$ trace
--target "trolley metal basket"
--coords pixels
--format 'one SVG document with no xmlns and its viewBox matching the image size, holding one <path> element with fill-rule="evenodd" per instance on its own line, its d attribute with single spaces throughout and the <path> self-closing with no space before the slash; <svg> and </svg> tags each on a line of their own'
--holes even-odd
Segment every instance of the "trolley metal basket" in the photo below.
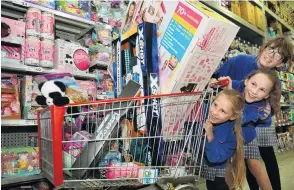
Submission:
<svg viewBox="0 0 294 190">
<path fill-rule="evenodd" d="M 209 105 L 213 95 L 213 91 L 202 91 L 204 92 L 181 93 L 165 95 L 159 95 L 144 97 L 123 98 L 110 100 L 105 100 L 80 104 L 72 104 L 62 107 L 53 106 L 40 112 L 38 119 L 39 131 L 40 163 L 43 173 L 56 187 L 73 188 L 89 188 L 123 186 L 133 186 L 156 183 L 183 178 L 191 178 L 195 184 L 199 181 L 203 155 L 203 145 L 204 139 L 203 124 L 207 116 Z"/>
</svg>

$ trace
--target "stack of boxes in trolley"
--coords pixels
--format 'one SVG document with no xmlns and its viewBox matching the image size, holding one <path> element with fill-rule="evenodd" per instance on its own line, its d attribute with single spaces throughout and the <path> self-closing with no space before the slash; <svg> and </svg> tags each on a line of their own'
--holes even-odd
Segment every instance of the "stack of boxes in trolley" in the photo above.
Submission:
<svg viewBox="0 0 294 190">
<path fill-rule="evenodd" d="M 124 93 L 131 92 L 128 85 L 134 85 L 139 83 L 141 87 L 137 89 L 136 94 L 128 94 L 134 96 L 166 94 L 181 92 L 201 91 L 204 90 L 209 80 L 240 28 L 230 22 L 199 2 L 191 1 L 173 1 L 168 3 L 162 2 L 161 7 L 167 10 L 160 26 L 150 23 L 143 23 L 138 25 L 138 32 L 122 42 L 118 40 L 113 43 L 114 49 L 113 55 L 115 62 L 110 69 L 114 79 L 117 97 L 126 97 Z M 170 108 L 167 110 L 163 108 L 158 112 L 158 104 L 171 103 L 172 99 L 167 102 L 160 102 L 154 98 L 151 108 L 144 110 L 146 102 L 136 102 L 136 115 L 137 129 L 141 135 L 164 136 L 164 141 L 169 142 L 177 140 L 184 140 L 174 136 L 183 136 L 183 130 L 176 127 L 182 126 L 183 118 L 191 113 L 192 107 L 187 106 L 182 110 L 177 112 Z M 105 116 L 103 121 L 97 126 L 94 134 L 94 138 L 100 141 L 83 144 L 81 149 L 74 160 L 67 160 L 65 165 L 68 171 L 73 171 L 67 173 L 80 179 L 85 176 L 90 176 L 86 168 L 98 167 L 93 165 L 94 163 L 99 164 L 99 161 L 106 159 L 103 154 L 103 147 L 113 147 L 106 143 L 106 139 L 116 138 L 112 136 L 117 134 L 118 126 L 122 116 L 127 113 L 123 110 L 119 113 L 111 112 Z M 130 52 L 135 52 L 135 57 L 123 62 L 127 56 L 122 58 L 121 48 L 124 43 L 129 43 Z M 156 154 L 160 154 L 154 151 L 146 154 L 148 154 L 144 164 L 147 166 L 156 166 L 154 160 L 150 160 Z M 114 169 L 109 170 L 108 175 L 102 176 L 110 179 L 127 177 L 109 173 Z M 150 178 L 159 176 L 159 169 L 150 169 Z M 162 123 L 157 125 L 157 132 L 154 126 L 150 126 L 154 118 Z M 135 177 L 145 178 L 145 174 L 134 173 Z M 154 147 L 158 146 L 158 142 L 154 141 L 148 146 Z M 116 167 L 121 167 L 125 169 L 124 163 L 119 163 Z M 186 97 L 186 99 L 178 99 L 178 101 L 193 101 Z M 169 123 L 168 118 L 172 118 L 177 122 Z M 118 154 L 113 154 L 116 160 L 120 160 Z M 138 171 L 135 166 L 127 165 L 134 170 Z M 135 103 L 131 101 L 125 103 L 132 105 Z M 105 167 L 110 165 L 99 165 L 99 167 Z M 143 181 L 142 183 L 151 183 L 149 182 Z M 113 109 L 118 107 L 112 106 Z M 131 46 L 135 43 L 135 47 Z M 107 161 L 107 164 L 112 164 Z"/>
</svg>

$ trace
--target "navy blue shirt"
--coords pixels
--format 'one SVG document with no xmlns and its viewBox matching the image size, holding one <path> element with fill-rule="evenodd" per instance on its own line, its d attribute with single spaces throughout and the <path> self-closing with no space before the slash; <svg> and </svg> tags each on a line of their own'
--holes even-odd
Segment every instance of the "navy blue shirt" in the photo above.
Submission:
<svg viewBox="0 0 294 190">
<path fill-rule="evenodd" d="M 259 69 L 257 65 L 257 57 L 255 56 L 241 54 L 230 59 L 222 65 L 220 67 L 213 75 L 213 78 L 218 78 L 224 76 L 228 76 L 233 80 L 239 80 L 237 81 L 245 80 L 248 75 L 249 74 L 254 71 Z M 255 122 L 255 127 L 268 127 L 270 126 L 272 121 L 271 119 L 272 115 L 271 114 L 264 120 L 259 120 L 256 124 Z"/>
<path fill-rule="evenodd" d="M 238 55 L 228 60 L 228 61 L 221 65 L 219 69 L 213 74 L 213 78 L 217 78 L 216 79 L 223 76 L 228 76 L 233 80 L 238 80 L 240 81 L 245 79 L 247 75 L 253 71 L 257 70 L 259 69 L 257 65 L 257 58 L 256 56 L 246 55 Z"/>
<path fill-rule="evenodd" d="M 214 126 L 213 131 L 214 139 L 210 142 L 206 141 L 205 150 L 205 160 L 209 167 L 210 166 L 216 168 L 225 168 L 227 159 L 228 159 L 233 156 L 234 153 L 236 149 L 237 144 L 235 135 L 234 130 L 235 121 L 227 121 L 227 122 Z M 213 166 L 210 165 L 213 164 Z"/>
<path fill-rule="evenodd" d="M 262 100 L 258 102 L 249 103 L 245 102 L 245 107 L 243 111 L 242 130 L 243 138 L 246 144 L 252 141 L 256 138 L 256 134 L 255 127 L 256 123 L 260 121 L 260 117 L 261 119 L 264 115 L 265 114 L 263 109 L 265 105 L 265 101 L 263 100 Z M 242 93 L 244 93 L 245 87 L 244 81 L 240 81 L 232 80 L 232 88 Z"/>
</svg>

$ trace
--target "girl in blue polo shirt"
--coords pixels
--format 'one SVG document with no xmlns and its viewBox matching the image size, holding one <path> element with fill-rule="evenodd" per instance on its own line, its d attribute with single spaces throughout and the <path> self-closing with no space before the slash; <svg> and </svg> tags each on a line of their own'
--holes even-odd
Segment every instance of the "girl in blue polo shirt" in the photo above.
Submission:
<svg viewBox="0 0 294 190">
<path fill-rule="evenodd" d="M 244 141 L 244 146 L 245 158 L 251 172 L 255 177 L 259 185 L 263 190 L 272 189 L 268 176 L 266 172 L 259 161 L 261 159 L 258 147 L 257 141 L 255 138 L 256 136 L 255 125 L 264 119 L 265 112 L 267 101 L 273 109 L 275 114 L 278 114 L 280 111 L 279 98 L 280 100 L 280 83 L 277 75 L 275 71 L 268 69 L 260 69 L 255 71 L 248 75 L 245 81 L 231 81 L 229 87 L 237 90 L 242 93 L 245 99 L 246 103 L 243 113 L 242 130 Z M 228 77 L 222 77 L 218 80 L 231 79 Z"/>
<path fill-rule="evenodd" d="M 208 190 L 229 190 L 229 188 L 225 181 L 225 170 L 228 160 L 233 156 L 234 163 L 232 171 L 235 177 L 233 186 L 236 188 L 241 188 L 245 180 L 245 167 L 242 136 L 241 131 L 241 117 L 244 106 L 244 100 L 241 94 L 234 90 L 226 89 L 219 93 L 209 108 L 209 118 L 206 122 L 205 126 L 206 136 L 207 137 L 205 147 L 203 171 L 201 175 L 206 179 L 206 185 Z"/>
<path fill-rule="evenodd" d="M 248 74 L 260 68 L 269 68 L 274 69 L 282 66 L 286 63 L 293 58 L 293 52 L 294 54 L 293 46 L 289 40 L 284 37 L 279 37 L 269 41 L 262 46 L 259 51 L 257 56 L 239 54 L 238 56 L 232 58 L 226 62 L 214 73 L 213 78 L 219 78 L 223 76 L 229 76 L 233 80 L 244 80 Z M 266 167 L 267 172 L 271 182 L 273 189 L 277 190 L 281 190 L 280 178 L 278 165 L 274 151 L 273 146 L 277 144 L 277 139 L 276 134 L 275 127 L 271 127 L 271 118 L 273 114 L 271 112 L 271 108 L 268 108 L 269 112 L 265 113 L 270 113 L 267 118 L 260 123 L 256 123 L 256 127 L 257 139 L 260 153 Z M 247 180 L 251 190 L 259 190 L 259 186 L 256 181 L 254 177 L 251 173 L 249 169 L 247 169 Z"/>
</svg>

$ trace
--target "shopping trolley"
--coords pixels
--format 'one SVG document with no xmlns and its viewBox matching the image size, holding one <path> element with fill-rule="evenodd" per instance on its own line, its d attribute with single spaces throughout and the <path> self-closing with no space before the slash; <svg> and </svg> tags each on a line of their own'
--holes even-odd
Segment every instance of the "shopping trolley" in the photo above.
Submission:
<svg viewBox="0 0 294 190">
<path fill-rule="evenodd" d="M 62 107 L 52 106 L 39 112 L 38 119 L 40 155 L 40 164 L 44 176 L 50 180 L 54 186 L 65 188 L 77 188 L 82 189 L 127 186 L 137 186 L 158 183 L 176 182 L 177 184 L 188 183 L 195 185 L 199 182 L 203 156 L 205 137 L 203 126 L 207 117 L 209 106 L 215 91 L 211 90 L 200 92 L 180 93 L 140 97 L 123 98 L 76 104 L 71 104 Z M 191 178 L 191 182 L 186 181 Z"/>
</svg>

